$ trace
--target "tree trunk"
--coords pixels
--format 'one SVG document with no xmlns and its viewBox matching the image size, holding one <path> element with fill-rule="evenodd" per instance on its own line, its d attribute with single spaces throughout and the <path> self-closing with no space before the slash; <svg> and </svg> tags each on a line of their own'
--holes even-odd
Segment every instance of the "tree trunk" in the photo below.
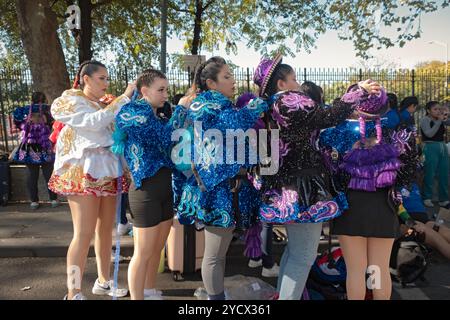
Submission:
<svg viewBox="0 0 450 320">
<path fill-rule="evenodd" d="M 80 65 L 84 61 L 92 59 L 93 52 L 91 48 L 92 42 L 92 14 L 93 6 L 90 0 L 79 0 L 79 5 L 81 13 L 81 35 L 79 43 L 79 61 Z"/>
<path fill-rule="evenodd" d="M 57 34 L 57 18 L 55 14 L 49 6 L 48 0 L 16 0 L 17 14 L 21 37 L 23 45 L 30 67 L 35 90 L 44 92 L 50 103 L 66 89 L 70 87 L 69 77 L 61 44 Z"/>
<path fill-rule="evenodd" d="M 191 54 L 194 55 L 198 55 L 199 51 L 201 35 L 201 28 L 203 11 L 202 0 L 196 0 L 195 18 L 194 23 L 194 32 L 191 50 Z"/>
</svg>

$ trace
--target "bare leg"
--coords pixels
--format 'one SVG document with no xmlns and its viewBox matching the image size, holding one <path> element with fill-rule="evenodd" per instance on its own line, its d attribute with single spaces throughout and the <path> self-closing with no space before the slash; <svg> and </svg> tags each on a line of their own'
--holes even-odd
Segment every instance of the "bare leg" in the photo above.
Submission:
<svg viewBox="0 0 450 320">
<path fill-rule="evenodd" d="M 447 227 L 443 225 L 441 225 L 439 229 L 439 233 L 449 244 L 450 242 L 450 229 Z M 432 221 L 430 221 L 426 223 L 426 226 L 430 227 L 432 229 L 434 225 L 434 222 Z"/>
<path fill-rule="evenodd" d="M 68 200 L 72 217 L 74 234 L 68 250 L 67 257 L 68 293 L 68 300 L 72 299 L 74 295 L 81 291 L 81 281 L 83 276 L 87 257 L 91 240 L 94 234 L 97 219 L 100 206 L 100 199 L 93 196 L 68 196 Z"/>
<path fill-rule="evenodd" d="M 389 264 L 392 247 L 394 239 L 382 238 L 368 238 L 367 242 L 368 254 L 368 262 L 369 266 L 374 266 L 376 270 L 374 275 L 376 283 L 378 281 L 379 286 L 375 285 L 373 289 L 373 296 L 374 300 L 390 300 L 392 289 L 392 285 L 390 273 L 389 268 Z M 379 272 L 379 278 L 377 275 Z"/>
<path fill-rule="evenodd" d="M 155 288 L 155 282 L 158 269 L 160 261 L 161 253 L 164 247 L 168 237 L 172 223 L 172 219 L 162 222 L 157 226 L 158 230 L 158 238 L 154 245 L 153 250 L 154 254 L 151 256 L 147 266 L 147 273 L 145 283 L 145 289 L 151 289 Z"/>
<path fill-rule="evenodd" d="M 366 280 L 365 278 L 367 266 L 367 238 L 356 236 L 338 236 L 339 241 L 343 254 L 347 270 L 347 276 L 346 283 L 348 300 L 364 300 L 366 293 Z"/>
<path fill-rule="evenodd" d="M 450 244 L 443 236 L 439 231 L 439 233 L 434 230 L 427 224 L 425 227 L 425 244 L 426 244 L 440 252 L 443 255 L 448 259 L 450 259 Z"/>
<path fill-rule="evenodd" d="M 112 241 L 112 232 L 115 218 L 116 202 L 116 196 L 109 196 L 107 197 L 101 197 L 99 216 L 98 216 L 95 235 L 95 250 L 96 256 L 98 277 L 100 282 L 103 283 L 110 280 L 110 267 L 111 263 Z"/>
<path fill-rule="evenodd" d="M 158 240 L 158 226 L 147 228 L 139 228 L 133 227 L 134 245 L 134 252 L 128 268 L 128 282 L 130 294 L 132 300 L 143 300 L 144 286 L 146 278 L 148 263 L 151 257 L 155 255 L 154 250 L 154 245 Z M 160 254 L 159 250 L 158 254 Z"/>
</svg>

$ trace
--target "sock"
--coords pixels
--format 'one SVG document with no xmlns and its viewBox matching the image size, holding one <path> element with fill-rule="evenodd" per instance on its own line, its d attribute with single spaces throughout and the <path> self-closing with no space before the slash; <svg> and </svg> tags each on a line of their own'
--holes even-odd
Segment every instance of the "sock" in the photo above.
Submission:
<svg viewBox="0 0 450 320">
<path fill-rule="evenodd" d="M 144 294 L 145 296 L 156 295 L 158 294 L 157 290 L 155 288 L 147 289 L 144 288 Z"/>
</svg>

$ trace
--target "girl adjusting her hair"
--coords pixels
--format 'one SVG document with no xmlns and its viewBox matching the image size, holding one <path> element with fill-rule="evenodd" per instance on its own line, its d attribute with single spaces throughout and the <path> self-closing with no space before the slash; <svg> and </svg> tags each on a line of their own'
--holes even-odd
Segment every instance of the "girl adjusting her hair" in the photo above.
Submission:
<svg viewBox="0 0 450 320">
<path fill-rule="evenodd" d="M 219 57 L 212 57 L 198 67 L 196 71 L 194 84 L 192 91 L 196 96 L 190 105 L 188 113 L 189 128 L 193 130 L 201 125 L 200 129 L 196 129 L 195 135 L 203 138 L 199 144 L 195 144 L 191 171 L 195 179 L 188 179 L 180 189 L 181 194 L 177 212 L 180 222 L 186 224 L 200 223 L 205 225 L 205 248 L 201 271 L 203 281 L 210 300 L 225 300 L 224 279 L 226 253 L 233 237 L 233 232 L 247 231 L 255 224 L 259 205 L 258 191 L 253 187 L 247 177 L 246 169 L 253 167 L 248 163 L 240 164 L 236 162 L 231 163 L 225 159 L 227 153 L 233 154 L 236 150 L 227 148 L 226 140 L 227 130 L 246 130 L 252 128 L 260 117 L 261 113 L 267 109 L 267 105 L 260 99 L 255 99 L 245 102 L 241 109 L 237 109 L 233 102 L 236 86 L 233 74 L 223 58 Z M 223 141 L 216 136 L 207 136 L 212 132 L 223 137 Z M 219 154 L 218 150 L 226 151 Z M 195 157 L 196 152 L 200 157 Z"/>
<path fill-rule="evenodd" d="M 276 174 L 264 176 L 263 183 L 263 198 L 260 210 L 260 219 L 266 223 L 285 224 L 289 241 L 281 260 L 277 289 L 279 293 L 279 299 L 299 300 L 301 296 L 311 267 L 316 257 L 323 222 L 339 217 L 347 207 L 346 195 L 332 183 L 330 172 L 315 144 L 320 130 L 337 125 L 353 113 L 356 107 L 339 99 L 332 107 L 326 109 L 321 106 L 320 95 L 315 101 L 306 94 L 299 91 L 301 89 L 294 70 L 291 66 L 282 63 L 282 55 L 276 55 L 273 59 L 263 58 L 255 71 L 254 82 L 259 88 L 259 95 L 268 101 L 270 109 L 266 116 L 266 126 L 272 130 L 279 129 L 279 156 L 280 168 Z M 369 91 L 378 92 L 379 88 L 377 83 L 364 83 Z"/>
<path fill-rule="evenodd" d="M 110 278 L 110 270 L 112 239 L 112 232 L 115 215 L 116 196 L 120 190 L 127 191 L 128 181 L 126 172 L 119 172 L 118 157 L 111 152 L 109 148 L 112 144 L 112 125 L 115 116 L 122 106 L 129 101 L 135 86 L 130 84 L 122 95 L 105 107 L 100 104 L 100 99 L 109 87 L 107 68 L 101 63 L 96 61 L 86 61 L 80 65 L 74 84 L 74 88 L 63 92 L 62 96 L 56 99 L 51 106 L 51 112 L 55 120 L 64 125 L 56 142 L 56 156 L 54 170 L 49 182 L 49 187 L 53 192 L 67 196 L 72 216 L 74 234 L 67 255 L 68 293 L 65 298 L 71 300 L 84 300 L 85 296 L 81 293 L 81 284 L 91 240 L 95 233 L 95 248 L 98 277 L 92 289 L 93 293 L 99 295 L 112 295 L 112 282 Z M 127 295 L 126 289 L 118 289 L 117 296 Z"/>
</svg>

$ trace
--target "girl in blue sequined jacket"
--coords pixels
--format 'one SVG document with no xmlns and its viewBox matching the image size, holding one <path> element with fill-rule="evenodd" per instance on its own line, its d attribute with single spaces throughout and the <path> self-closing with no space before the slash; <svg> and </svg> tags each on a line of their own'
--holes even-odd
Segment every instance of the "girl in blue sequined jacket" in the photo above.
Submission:
<svg viewBox="0 0 450 320">
<path fill-rule="evenodd" d="M 232 162 L 227 161 L 227 157 L 235 157 L 239 144 L 244 142 L 239 140 L 231 147 L 227 146 L 227 131 L 240 129 L 245 131 L 253 127 L 267 105 L 260 99 L 253 99 L 241 109 L 237 109 L 231 100 L 224 93 L 214 90 L 205 90 L 198 94 L 191 104 L 188 115 L 190 129 L 193 134 L 191 160 L 193 164 L 193 173 L 187 180 L 183 188 L 180 202 L 178 206 L 178 216 L 181 222 L 189 224 L 198 221 L 206 225 L 226 228 L 235 227 L 247 230 L 255 221 L 259 202 L 258 192 L 247 178 L 247 170 L 251 169 L 257 163 L 250 163 L 246 155 L 244 163 Z M 219 132 L 223 139 L 221 143 L 214 134 Z"/>
<path fill-rule="evenodd" d="M 182 187 L 181 199 L 177 209 L 180 222 L 189 224 L 197 221 L 205 225 L 205 248 L 201 271 L 203 281 L 210 300 L 225 300 L 224 283 L 225 261 L 227 251 L 233 237 L 234 229 L 247 229 L 255 223 L 260 202 L 257 191 L 248 179 L 247 172 L 253 164 L 247 159 L 239 161 L 240 152 L 247 154 L 246 148 L 238 152 L 240 144 L 245 143 L 245 139 L 238 140 L 237 144 L 227 145 L 230 130 L 246 131 L 253 127 L 267 107 L 266 103 L 260 99 L 254 99 L 238 110 L 231 100 L 235 93 L 235 81 L 229 67 L 222 57 L 213 57 L 199 66 L 196 72 L 194 89 L 196 96 L 189 108 L 187 129 L 191 132 L 191 174 Z M 234 161 L 226 161 L 232 156 Z M 238 159 L 233 158 L 237 155 Z"/>
<path fill-rule="evenodd" d="M 138 93 L 142 95 L 142 99 L 133 101 L 123 106 L 116 118 L 116 130 L 113 136 L 115 140 L 114 151 L 120 153 L 124 153 L 127 166 L 131 173 L 134 183 L 129 190 L 129 203 L 133 218 L 134 252 L 128 270 L 128 280 L 131 299 L 161 299 L 161 292 L 155 289 L 155 281 L 160 259 L 160 254 L 166 242 L 172 224 L 173 216 L 172 172 L 174 166 L 171 160 L 172 140 L 172 133 L 183 125 L 187 110 L 182 106 L 177 106 L 171 118 L 167 119 L 160 110 L 168 98 L 168 82 L 166 76 L 158 70 L 150 69 L 143 72 L 138 78 L 136 82 Z"/>
<path fill-rule="evenodd" d="M 174 169 L 174 165 L 171 159 L 171 151 L 174 144 L 171 140 L 172 132 L 182 127 L 186 117 L 187 109 L 181 105 L 176 106 L 172 116 L 169 120 L 163 113 L 155 113 L 151 105 L 144 99 L 140 99 L 132 102 L 124 106 L 116 117 L 116 125 L 120 130 L 115 131 L 113 137 L 115 140 L 115 144 L 113 148 L 117 153 L 124 153 L 126 161 L 134 182 L 136 189 L 140 188 L 144 179 L 151 177 L 160 169 L 164 167 Z"/>
</svg>

